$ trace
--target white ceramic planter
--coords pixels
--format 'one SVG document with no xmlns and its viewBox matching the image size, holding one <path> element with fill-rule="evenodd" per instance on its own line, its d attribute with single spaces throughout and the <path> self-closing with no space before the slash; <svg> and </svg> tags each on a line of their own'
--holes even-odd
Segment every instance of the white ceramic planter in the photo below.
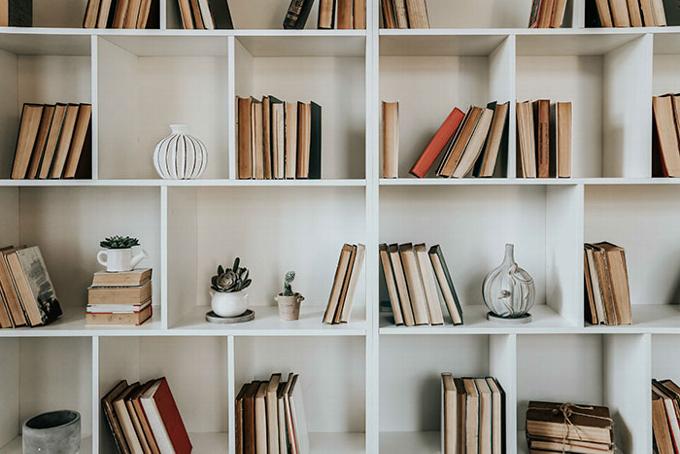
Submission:
<svg viewBox="0 0 680 454">
<path fill-rule="evenodd" d="M 227 293 L 214 291 L 210 290 L 211 302 L 211 307 L 213 312 L 220 317 L 236 317 L 242 315 L 248 308 L 248 294 L 244 291 Z"/>
<path fill-rule="evenodd" d="M 133 270 L 142 260 L 148 256 L 145 250 L 140 248 L 138 253 L 133 255 L 133 248 L 128 248 L 126 249 L 105 249 L 98 252 L 97 257 L 98 262 L 105 267 L 108 272 L 121 272 Z"/>
<path fill-rule="evenodd" d="M 188 134 L 188 126 L 181 124 L 170 125 L 171 134 L 159 142 L 155 149 L 153 159 L 155 168 L 158 174 L 164 179 L 192 179 L 200 177 L 207 165 L 207 149 L 204 143 L 200 140 Z"/>
</svg>

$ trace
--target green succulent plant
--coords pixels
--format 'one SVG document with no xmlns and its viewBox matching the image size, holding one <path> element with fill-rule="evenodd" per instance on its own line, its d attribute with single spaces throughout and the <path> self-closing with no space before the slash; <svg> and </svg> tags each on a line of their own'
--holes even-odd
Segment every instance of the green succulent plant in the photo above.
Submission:
<svg viewBox="0 0 680 454">
<path fill-rule="evenodd" d="M 251 283 L 251 279 L 249 279 L 249 269 L 240 266 L 240 258 L 237 256 L 231 268 L 225 268 L 221 265 L 218 265 L 217 272 L 218 273 L 211 278 L 211 287 L 214 291 L 226 293 L 238 292 L 248 287 Z"/>
<path fill-rule="evenodd" d="M 105 240 L 100 242 L 100 246 L 107 249 L 125 249 L 140 245 L 139 240 L 135 238 L 127 236 L 119 236 L 118 235 L 114 236 L 105 238 Z"/>
<path fill-rule="evenodd" d="M 282 295 L 285 296 L 293 296 L 294 294 L 293 290 L 292 289 L 292 283 L 295 278 L 296 274 L 295 271 L 290 271 L 285 274 L 283 285 L 283 291 Z"/>
</svg>

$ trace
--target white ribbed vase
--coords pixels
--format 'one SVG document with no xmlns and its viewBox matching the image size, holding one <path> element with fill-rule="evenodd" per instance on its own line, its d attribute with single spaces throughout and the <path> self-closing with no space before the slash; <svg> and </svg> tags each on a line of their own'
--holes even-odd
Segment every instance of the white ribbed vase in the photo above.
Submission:
<svg viewBox="0 0 680 454">
<path fill-rule="evenodd" d="M 207 165 L 207 150 L 205 144 L 195 137 L 188 134 L 188 126 L 183 124 L 174 124 L 170 126 L 171 134 L 159 142 L 155 149 L 153 158 L 156 171 L 163 179 L 192 179 L 200 177 Z"/>
</svg>

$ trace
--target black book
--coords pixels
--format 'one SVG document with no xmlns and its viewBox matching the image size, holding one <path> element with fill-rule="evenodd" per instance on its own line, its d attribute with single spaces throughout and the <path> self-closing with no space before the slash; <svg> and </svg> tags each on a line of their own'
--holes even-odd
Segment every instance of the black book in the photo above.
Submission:
<svg viewBox="0 0 680 454">
<path fill-rule="evenodd" d="M 213 14 L 216 29 L 234 29 L 232 18 L 229 7 L 228 0 L 210 0 L 210 9 Z"/>
<path fill-rule="evenodd" d="M 598 12 L 597 7 L 595 0 L 587 0 L 585 3 L 585 28 L 597 28 L 602 27 Z"/>
<path fill-rule="evenodd" d="M 0 26 L 32 27 L 32 0 L 0 0 Z"/>
<path fill-rule="evenodd" d="M 291 2 L 283 24 L 284 29 L 304 29 L 309 15 L 314 2 L 314 0 L 291 0 Z"/>
<path fill-rule="evenodd" d="M 278 126 L 275 120 L 274 105 L 284 105 L 285 103 L 281 100 L 269 94 L 270 106 L 269 112 L 270 116 L 270 141 L 271 163 L 271 174 L 273 179 L 280 179 L 284 178 L 283 172 L 286 170 L 282 169 L 284 161 L 285 145 L 277 142 L 276 135 L 280 132 L 277 130 Z M 275 150 L 275 144 L 278 143 L 279 147 Z M 285 120 L 284 122 L 283 128 L 285 136 Z M 283 109 L 285 116 L 285 105 Z M 281 166 L 278 165 L 280 161 Z"/>
<path fill-rule="evenodd" d="M 680 25 L 680 0 L 664 0 L 664 8 L 666 17 L 666 21 L 668 26 L 676 26 Z"/>
<path fill-rule="evenodd" d="M 310 145 L 309 170 L 308 177 L 310 179 L 321 179 L 321 157 L 322 137 L 321 133 L 322 123 L 322 107 L 311 101 L 311 122 Z"/>
</svg>

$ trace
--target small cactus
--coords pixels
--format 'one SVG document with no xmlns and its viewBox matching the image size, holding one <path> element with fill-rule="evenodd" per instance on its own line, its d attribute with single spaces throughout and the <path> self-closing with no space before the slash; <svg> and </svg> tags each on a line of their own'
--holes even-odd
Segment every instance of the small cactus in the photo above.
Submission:
<svg viewBox="0 0 680 454">
<path fill-rule="evenodd" d="M 237 257 L 234 261 L 232 268 L 224 268 L 222 265 L 218 265 L 217 270 L 217 274 L 211 278 L 211 288 L 215 291 L 225 293 L 237 292 L 243 290 L 249 286 L 253 282 L 249 278 L 249 270 L 246 268 L 240 267 L 240 258 Z"/>
<path fill-rule="evenodd" d="M 290 271 L 285 274 L 283 285 L 283 291 L 282 295 L 285 296 L 293 296 L 294 294 L 293 290 L 292 289 L 292 283 L 295 278 L 296 273 L 294 272 L 296 271 Z"/>
<path fill-rule="evenodd" d="M 100 242 L 100 247 L 108 249 L 125 249 L 140 245 L 139 240 L 135 238 L 127 236 L 119 236 L 118 235 L 114 236 L 105 238 L 105 240 Z"/>
</svg>

